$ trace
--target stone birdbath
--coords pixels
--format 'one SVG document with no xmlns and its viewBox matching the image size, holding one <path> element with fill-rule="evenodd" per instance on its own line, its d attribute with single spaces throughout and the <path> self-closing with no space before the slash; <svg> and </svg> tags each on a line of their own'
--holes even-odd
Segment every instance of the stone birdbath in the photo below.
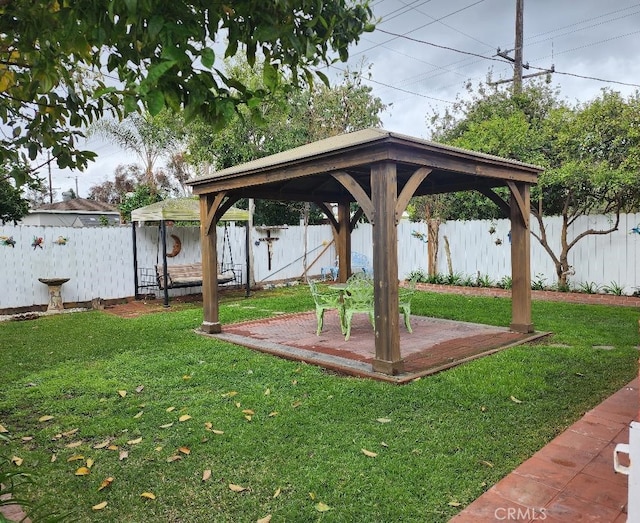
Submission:
<svg viewBox="0 0 640 523">
<path fill-rule="evenodd" d="M 48 286 L 49 298 L 49 302 L 47 312 L 64 310 L 64 306 L 61 294 L 61 286 L 70 280 L 70 278 L 37 278 L 40 282 Z"/>
</svg>

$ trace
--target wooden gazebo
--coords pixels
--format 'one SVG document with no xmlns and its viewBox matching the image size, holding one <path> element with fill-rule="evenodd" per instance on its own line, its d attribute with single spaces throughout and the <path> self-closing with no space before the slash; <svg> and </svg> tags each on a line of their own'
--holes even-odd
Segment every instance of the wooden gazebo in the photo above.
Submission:
<svg viewBox="0 0 640 523">
<path fill-rule="evenodd" d="M 200 328 L 207 333 L 221 332 L 218 310 L 216 259 L 216 223 L 231 206 L 241 198 L 313 202 L 323 210 L 333 225 L 339 260 L 339 281 L 344 282 L 349 277 L 351 256 L 350 233 L 363 212 L 372 225 L 375 326 L 375 356 L 372 370 L 389 374 L 397 374 L 403 371 L 399 332 L 397 238 L 397 224 L 412 196 L 476 190 L 494 201 L 511 221 L 512 301 L 512 330 L 532 333 L 531 307 L 530 242 L 530 186 L 536 183 L 542 169 L 536 166 L 444 145 L 379 129 L 367 129 L 326 139 L 230 168 L 190 181 L 194 193 L 200 196 L 204 320 Z M 505 202 L 493 189 L 507 186 L 511 198 Z M 349 213 L 351 202 L 357 202 L 360 211 L 354 216 Z M 338 204 L 338 217 L 334 216 L 330 204 Z"/>
</svg>

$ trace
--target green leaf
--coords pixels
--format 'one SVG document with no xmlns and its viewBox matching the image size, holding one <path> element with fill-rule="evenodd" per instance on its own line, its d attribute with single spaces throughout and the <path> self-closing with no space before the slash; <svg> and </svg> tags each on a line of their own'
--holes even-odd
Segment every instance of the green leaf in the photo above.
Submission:
<svg viewBox="0 0 640 523">
<path fill-rule="evenodd" d="M 328 77 L 323 73 L 319 71 L 315 71 L 316 74 L 327 87 L 330 87 L 330 83 Z"/>
<path fill-rule="evenodd" d="M 265 85 L 268 89 L 273 91 L 277 88 L 278 82 L 278 72 L 276 68 L 272 65 L 266 62 L 263 67 L 263 81 Z"/>
<path fill-rule="evenodd" d="M 160 78 L 176 64 L 176 60 L 167 60 L 151 66 L 148 71 L 146 82 L 155 85 Z"/>
<path fill-rule="evenodd" d="M 201 58 L 203 67 L 208 68 L 206 69 L 212 68 L 215 61 L 215 54 L 212 48 L 204 48 L 201 54 Z"/>
<path fill-rule="evenodd" d="M 147 107 L 151 115 L 155 116 L 163 110 L 165 106 L 165 102 L 163 94 L 160 90 L 157 89 L 150 92 L 146 99 Z"/>
<path fill-rule="evenodd" d="M 160 32 L 164 25 L 164 17 L 157 15 L 152 17 L 149 23 L 148 30 L 150 38 L 156 38 Z"/>
</svg>

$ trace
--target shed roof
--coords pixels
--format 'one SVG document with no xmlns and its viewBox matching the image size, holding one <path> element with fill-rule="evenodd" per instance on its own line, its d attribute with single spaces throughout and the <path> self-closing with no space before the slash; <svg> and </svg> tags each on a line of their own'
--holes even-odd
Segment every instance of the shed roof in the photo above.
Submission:
<svg viewBox="0 0 640 523">
<path fill-rule="evenodd" d="M 77 213 L 88 214 L 92 213 L 103 214 L 114 214 L 119 216 L 119 210 L 114 206 L 104 202 L 82 198 L 71 198 L 71 199 L 53 203 L 45 204 L 29 212 L 36 213 L 45 212 L 49 213 L 54 212 L 61 212 L 79 214 Z"/>
</svg>

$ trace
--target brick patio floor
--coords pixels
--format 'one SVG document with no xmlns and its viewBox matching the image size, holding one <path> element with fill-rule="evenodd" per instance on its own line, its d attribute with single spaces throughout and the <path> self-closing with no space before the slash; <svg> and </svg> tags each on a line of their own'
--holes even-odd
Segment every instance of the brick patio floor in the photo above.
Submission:
<svg viewBox="0 0 640 523">
<path fill-rule="evenodd" d="M 413 333 L 409 333 L 402 324 L 400 328 L 400 339 L 401 353 L 405 363 L 405 372 L 396 376 L 373 372 L 371 364 L 375 354 L 375 337 L 373 329 L 365 314 L 354 315 L 350 340 L 346 341 L 341 333 L 337 311 L 326 311 L 324 327 L 320 336 L 316 335 L 316 321 L 315 312 L 292 314 L 223 326 L 223 332 L 211 336 L 264 352 L 325 367 L 342 373 L 400 383 L 405 383 L 422 376 L 434 373 L 482 356 L 541 337 L 544 333 L 525 334 L 514 332 L 506 328 L 417 316 L 410 317 Z"/>
</svg>

